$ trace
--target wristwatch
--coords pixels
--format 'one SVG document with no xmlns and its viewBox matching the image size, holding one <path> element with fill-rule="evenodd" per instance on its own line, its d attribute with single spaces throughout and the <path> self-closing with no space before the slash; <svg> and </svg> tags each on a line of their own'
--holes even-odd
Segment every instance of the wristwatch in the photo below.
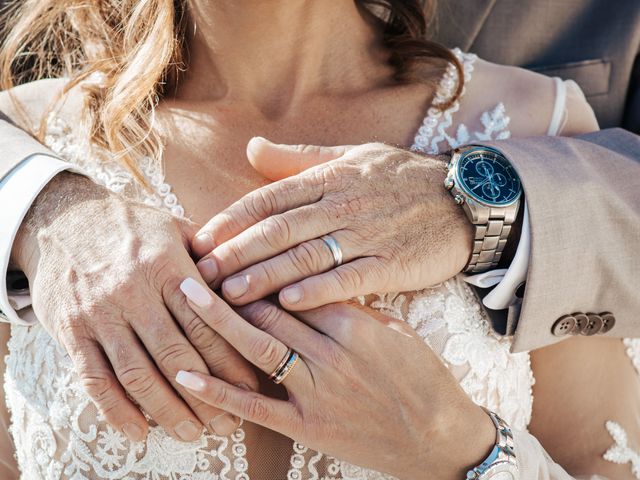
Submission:
<svg viewBox="0 0 640 480">
<path fill-rule="evenodd" d="M 519 480 L 519 472 L 514 447 L 513 434 L 509 426 L 496 414 L 486 409 L 484 409 L 491 419 L 496 429 L 496 444 L 487 458 L 479 465 L 467 471 L 466 480 Z"/>
<path fill-rule="evenodd" d="M 476 228 L 472 254 L 464 272 L 481 273 L 497 266 L 507 242 L 513 224 L 516 220 L 523 192 L 521 182 L 515 170 L 504 155 L 494 148 L 478 145 L 472 145 L 453 150 L 445 186 L 452 194 L 457 204 L 462 206 L 467 216 Z"/>
</svg>

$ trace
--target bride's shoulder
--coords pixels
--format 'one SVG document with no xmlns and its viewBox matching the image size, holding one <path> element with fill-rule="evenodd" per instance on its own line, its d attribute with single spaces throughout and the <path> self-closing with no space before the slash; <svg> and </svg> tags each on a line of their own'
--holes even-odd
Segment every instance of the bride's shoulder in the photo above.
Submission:
<svg viewBox="0 0 640 480">
<path fill-rule="evenodd" d="M 84 105 L 84 98 L 80 87 L 67 88 L 69 80 L 64 78 L 57 78 L 53 79 L 43 79 L 23 84 L 0 92 L 0 111 L 22 128 L 31 131 L 38 128 L 43 118 L 53 112 L 57 116 L 66 120 L 73 118 L 77 119 Z"/>
<path fill-rule="evenodd" d="M 574 135 L 590 132 L 598 129 L 597 119 L 578 85 L 572 81 L 563 81 L 521 68 L 496 64 L 478 58 L 475 63 L 472 80 L 467 86 L 466 93 L 462 100 L 462 109 L 465 116 L 476 116 L 486 111 L 490 111 L 500 104 L 504 105 L 505 113 L 510 117 L 509 130 L 513 136 L 547 135 L 554 116 L 559 116 L 560 128 L 559 133 L 563 135 Z"/>
</svg>

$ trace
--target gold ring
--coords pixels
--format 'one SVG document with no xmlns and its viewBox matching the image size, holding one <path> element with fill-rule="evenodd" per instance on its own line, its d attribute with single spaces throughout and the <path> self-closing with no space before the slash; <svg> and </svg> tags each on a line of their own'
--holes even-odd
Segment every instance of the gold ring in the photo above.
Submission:
<svg viewBox="0 0 640 480">
<path fill-rule="evenodd" d="M 282 383 L 285 379 L 291 372 L 297 363 L 299 359 L 299 354 L 295 351 L 293 349 L 289 348 L 286 354 L 283 359 L 278 366 L 269 377 L 274 383 L 278 384 Z"/>
</svg>

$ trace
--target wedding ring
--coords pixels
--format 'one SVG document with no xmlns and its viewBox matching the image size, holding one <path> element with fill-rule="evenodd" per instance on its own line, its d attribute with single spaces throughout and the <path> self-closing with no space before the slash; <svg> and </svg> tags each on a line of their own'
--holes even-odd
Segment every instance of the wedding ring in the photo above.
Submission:
<svg viewBox="0 0 640 480">
<path fill-rule="evenodd" d="M 330 250 L 333 256 L 334 262 L 334 268 L 340 266 L 343 262 L 343 254 L 341 249 L 338 243 L 333 236 L 329 235 L 325 235 L 321 237 L 321 238 Z"/>
<path fill-rule="evenodd" d="M 295 351 L 293 349 L 289 348 L 286 354 L 283 359 L 278 366 L 269 377 L 274 383 L 278 384 L 282 383 L 291 372 L 297 363 L 299 359 L 299 354 Z"/>
</svg>

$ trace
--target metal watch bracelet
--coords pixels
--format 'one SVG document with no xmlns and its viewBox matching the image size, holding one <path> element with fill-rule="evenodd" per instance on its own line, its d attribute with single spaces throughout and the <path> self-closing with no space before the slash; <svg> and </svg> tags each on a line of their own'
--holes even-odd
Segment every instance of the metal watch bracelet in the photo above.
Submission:
<svg viewBox="0 0 640 480">
<path fill-rule="evenodd" d="M 508 471 L 514 479 L 517 478 L 517 473 L 518 469 L 513 438 L 513 434 L 508 424 L 496 414 L 484 408 L 483 409 L 491 419 L 496 429 L 496 442 L 494 447 L 489 455 L 482 463 L 468 471 L 466 477 L 467 480 L 481 480 L 488 479 L 493 477 L 492 472 Z"/>
</svg>

